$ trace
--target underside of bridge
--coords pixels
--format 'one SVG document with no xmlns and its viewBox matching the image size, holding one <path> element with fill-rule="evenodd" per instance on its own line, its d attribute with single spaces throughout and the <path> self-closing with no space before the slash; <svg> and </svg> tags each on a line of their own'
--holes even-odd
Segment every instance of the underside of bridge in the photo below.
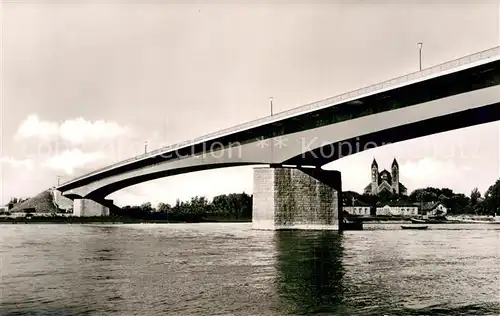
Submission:
<svg viewBox="0 0 500 316">
<path fill-rule="evenodd" d="M 331 225 L 335 222 L 339 223 L 340 206 L 336 191 L 341 192 L 341 175 L 323 170 L 321 166 L 341 158 L 373 148 L 389 144 L 462 128 L 500 120 L 500 61 L 493 62 L 363 97 L 353 101 L 345 102 L 241 131 L 170 151 L 167 156 L 153 155 L 83 176 L 58 188 L 67 197 L 74 199 L 84 199 L 111 206 L 110 202 L 105 200 L 111 193 L 130 186 L 160 178 L 197 171 L 245 165 L 271 165 L 255 169 L 254 216 L 261 219 L 261 224 L 254 223 L 254 227 L 268 227 L 272 229 L 288 228 L 302 222 L 314 225 Z M 81 201 L 74 205 L 80 214 L 98 214 L 102 208 L 94 203 Z M 202 154 L 206 146 L 218 142 L 223 145 L 221 150 L 208 150 L 208 157 Z M 287 137 L 290 141 L 287 146 L 279 146 L 281 137 Z M 259 148 L 256 138 L 265 139 L 268 144 Z M 302 213 L 307 208 L 312 211 L 309 217 Z M 216 159 L 212 153 L 223 153 Z M 264 215 L 265 207 L 269 214 Z M 239 144 L 232 148 L 234 142 Z M 331 212 L 337 206 L 337 211 Z"/>
<path fill-rule="evenodd" d="M 283 162 L 286 165 L 309 165 L 322 166 L 334 161 L 350 155 L 374 148 L 390 144 L 413 139 L 483 124 L 494 122 L 500 120 L 500 103 L 495 103 L 489 105 L 438 117 L 417 122 L 416 123 L 406 124 L 343 140 L 332 144 L 326 144 L 309 151 L 302 153 Z"/>
<path fill-rule="evenodd" d="M 476 125 L 500 120 L 500 103 L 495 103 L 483 107 L 467 110 L 414 123 L 402 125 L 317 147 L 285 160 L 280 163 L 276 163 L 271 160 L 251 161 L 241 161 L 225 163 L 208 163 L 144 173 L 136 176 L 125 177 L 88 190 L 86 194 L 74 194 L 66 191 L 64 195 L 76 201 L 74 207 L 75 213 L 84 216 L 91 216 L 109 214 L 109 208 L 117 207 L 105 199 L 108 195 L 121 189 L 137 184 L 165 177 L 186 173 L 211 169 L 250 165 L 269 165 L 272 167 L 255 169 L 255 179 L 269 178 L 274 180 L 259 180 L 254 184 L 254 190 L 259 193 L 259 186 L 267 186 L 270 192 L 253 195 L 257 201 L 254 205 L 254 214 L 260 224 L 254 223 L 254 228 L 269 229 L 278 229 L 306 227 L 338 226 L 338 219 L 342 212 L 338 212 L 339 206 L 335 203 L 337 188 L 341 186 L 340 173 L 337 181 L 334 175 L 320 168 L 325 164 L 350 155 L 383 145 Z M 322 200 L 319 196 L 327 186 L 330 190 L 330 200 Z M 302 213 L 308 207 L 311 216 L 308 220 Z M 328 203 L 337 210 L 333 212 L 324 208 Z M 268 217 L 263 217 L 263 206 L 267 205 Z M 305 185 L 299 186 L 310 181 L 308 194 Z M 307 195 L 311 197 L 307 205 L 304 201 Z M 300 167 L 313 165 L 314 169 Z M 285 195 L 276 193 L 288 190 Z M 297 207 L 290 207 L 293 200 Z M 260 197 L 267 202 L 259 202 Z M 269 187 L 271 181 L 275 187 Z M 93 202 L 82 202 L 81 199 Z M 324 211 L 322 216 L 316 215 Z M 335 212 L 335 218 L 330 217 Z M 105 205 L 99 208 L 98 204 Z M 316 186 L 316 191 L 311 189 Z M 306 180 L 308 176 L 311 180 Z"/>
<path fill-rule="evenodd" d="M 318 168 L 283 167 L 279 164 L 254 168 L 254 182 L 252 228 L 259 230 L 279 230 L 292 229 L 315 230 L 342 230 L 342 183 L 340 171 L 326 170 Z M 89 198 L 74 197 L 73 215 L 78 216 L 109 216 L 116 207 L 112 200 L 100 198 L 95 199 Z"/>
</svg>

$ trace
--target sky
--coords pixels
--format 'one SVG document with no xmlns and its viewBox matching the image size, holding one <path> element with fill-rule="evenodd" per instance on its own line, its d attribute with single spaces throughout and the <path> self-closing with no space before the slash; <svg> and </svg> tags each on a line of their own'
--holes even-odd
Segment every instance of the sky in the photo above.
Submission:
<svg viewBox="0 0 500 316">
<path fill-rule="evenodd" d="M 349 1 L 268 1 L 253 2 L 205 1 L 176 2 L 100 1 L 3 1 L 1 6 L 0 165 L 0 204 L 6 203 L 13 196 L 31 196 L 57 184 L 100 167 L 142 153 L 146 140 L 148 150 L 186 140 L 251 120 L 269 115 L 269 97 L 273 97 L 274 112 L 279 112 L 418 70 L 418 42 L 423 42 L 422 63 L 424 68 L 500 45 L 500 1 Z M 500 124 L 491 123 L 376 148 L 331 163 L 325 168 L 342 170 L 344 189 L 361 192 L 369 182 L 371 161 L 376 158 L 381 168 L 389 168 L 395 156 L 400 165 L 400 181 L 410 190 L 425 186 L 445 187 L 467 194 L 476 186 L 483 192 L 500 176 Z M 231 192 L 252 192 L 252 167 L 236 167 L 192 173 L 153 181 L 124 189 L 109 196 L 119 205 L 166 202 L 171 203 L 198 195 L 210 197 Z"/>
</svg>

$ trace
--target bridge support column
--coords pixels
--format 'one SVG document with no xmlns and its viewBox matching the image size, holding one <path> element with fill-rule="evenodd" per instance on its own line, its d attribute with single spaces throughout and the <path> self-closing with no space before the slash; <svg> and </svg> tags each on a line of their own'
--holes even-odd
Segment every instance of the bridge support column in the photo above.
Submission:
<svg viewBox="0 0 500 316">
<path fill-rule="evenodd" d="M 341 213 L 341 195 L 342 189 L 340 172 L 324 170 L 319 168 L 311 169 L 290 168 L 258 167 L 254 169 L 254 182 L 252 228 L 264 230 L 298 229 L 323 230 L 339 230 L 342 222 Z"/>
<path fill-rule="evenodd" d="M 108 206 L 113 204 L 113 200 L 106 200 L 102 201 L 102 204 L 93 200 L 87 199 L 75 199 L 73 202 L 73 215 L 79 217 L 102 216 L 110 216 L 110 210 Z"/>
</svg>

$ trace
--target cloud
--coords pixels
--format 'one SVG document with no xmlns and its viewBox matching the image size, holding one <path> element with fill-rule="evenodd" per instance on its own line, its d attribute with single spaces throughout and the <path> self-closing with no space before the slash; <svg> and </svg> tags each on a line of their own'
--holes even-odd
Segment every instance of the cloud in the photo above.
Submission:
<svg viewBox="0 0 500 316">
<path fill-rule="evenodd" d="M 20 123 L 14 136 L 14 140 L 21 141 L 18 145 L 18 154 L 30 159 L 20 160 L 13 158 L 2 158 L 2 163 L 18 167 L 32 168 L 34 165 L 45 170 L 73 176 L 78 172 L 85 172 L 102 165 L 125 159 L 133 154 L 142 153 L 143 142 L 139 143 L 133 139 L 134 135 L 131 128 L 122 126 L 115 122 L 100 120 L 92 121 L 82 118 L 68 119 L 61 122 L 55 122 L 41 119 L 35 114 L 31 114 Z"/>
<path fill-rule="evenodd" d="M 105 155 L 103 153 L 97 152 L 86 153 L 81 151 L 80 149 L 73 149 L 69 150 L 66 150 L 59 154 L 51 157 L 46 160 L 42 165 L 51 169 L 56 170 L 60 170 L 65 172 L 70 175 L 73 174 L 75 169 L 78 169 L 88 165 L 89 164 L 101 160 L 105 159 Z"/>
<path fill-rule="evenodd" d="M 29 115 L 19 126 L 16 135 L 15 133 L 15 138 L 21 139 L 38 138 L 43 140 L 47 140 L 57 136 L 59 133 L 59 128 L 57 124 L 53 122 L 41 121 L 39 119 L 36 115 Z"/>
<path fill-rule="evenodd" d="M 114 122 L 108 122 L 101 120 L 93 122 L 87 121 L 82 118 L 78 118 L 73 120 L 67 120 L 61 124 L 59 129 L 61 138 L 74 143 L 83 143 L 87 141 L 93 141 L 103 139 L 113 139 L 122 136 L 128 135 L 131 131 L 129 129 L 121 126 Z"/>
<path fill-rule="evenodd" d="M 0 157 L 0 164 L 4 164 L 17 168 L 23 167 L 27 169 L 32 169 L 34 165 L 34 162 L 30 159 L 21 159 L 21 160 L 10 157 Z"/>
<path fill-rule="evenodd" d="M 79 118 L 66 120 L 60 124 L 53 122 L 40 120 L 36 114 L 32 114 L 27 117 L 20 125 L 15 135 L 16 139 L 34 139 L 46 140 L 61 139 L 67 141 L 72 144 L 81 144 L 94 141 L 114 139 L 121 136 L 126 136 L 131 134 L 130 128 L 120 126 L 118 123 L 101 120 L 93 121 L 88 121 L 81 117 Z"/>
</svg>

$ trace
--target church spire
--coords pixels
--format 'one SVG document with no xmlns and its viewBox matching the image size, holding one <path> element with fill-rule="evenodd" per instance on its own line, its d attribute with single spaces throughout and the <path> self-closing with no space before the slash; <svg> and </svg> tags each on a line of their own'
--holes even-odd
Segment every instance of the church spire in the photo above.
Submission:
<svg viewBox="0 0 500 316">
<path fill-rule="evenodd" d="M 392 167 L 393 166 L 399 167 L 398 163 L 395 157 L 394 158 L 392 163 Z"/>
<path fill-rule="evenodd" d="M 374 157 L 372 164 L 372 168 L 375 167 L 379 168 L 378 167 L 378 165 L 375 158 Z"/>
</svg>

